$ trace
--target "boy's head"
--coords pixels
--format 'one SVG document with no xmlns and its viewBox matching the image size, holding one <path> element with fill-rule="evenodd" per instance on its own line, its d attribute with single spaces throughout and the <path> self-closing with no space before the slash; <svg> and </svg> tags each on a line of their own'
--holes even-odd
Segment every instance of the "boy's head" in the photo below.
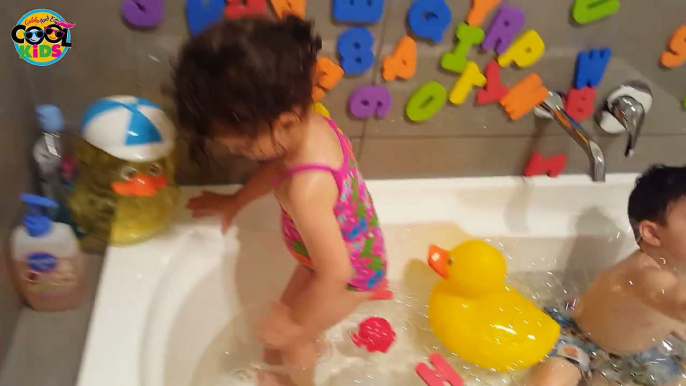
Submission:
<svg viewBox="0 0 686 386">
<path fill-rule="evenodd" d="M 668 256 L 681 259 L 686 259 L 686 167 L 670 167 L 662 165 L 657 165 L 652 167 L 638 179 L 629 199 L 628 214 L 636 237 L 639 243 L 646 243 L 651 246 L 663 249 Z"/>
<path fill-rule="evenodd" d="M 264 18 L 251 18 L 219 22 L 189 41 L 182 50 L 174 76 L 176 109 L 181 124 L 191 134 L 194 150 L 202 150 L 206 139 L 213 139 L 228 147 L 231 152 L 255 159 L 262 160 L 278 157 L 283 150 L 279 140 L 289 127 L 303 119 L 308 114 L 312 99 L 313 78 L 318 52 L 321 48 L 321 39 L 313 33 L 312 24 L 293 16 L 288 16 L 282 20 L 276 21 Z"/>
</svg>

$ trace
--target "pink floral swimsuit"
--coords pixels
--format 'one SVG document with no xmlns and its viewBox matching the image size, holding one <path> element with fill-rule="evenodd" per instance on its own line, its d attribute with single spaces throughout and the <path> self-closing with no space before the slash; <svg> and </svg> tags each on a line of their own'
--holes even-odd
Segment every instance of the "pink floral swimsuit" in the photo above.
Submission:
<svg viewBox="0 0 686 386">
<path fill-rule="evenodd" d="M 349 289 L 360 291 L 372 291 L 386 275 L 386 258 L 384 241 L 374 206 L 365 184 L 358 170 L 350 142 L 331 120 L 328 120 L 338 137 L 342 148 L 344 158 L 342 166 L 338 169 L 318 164 L 302 164 L 288 170 L 276 184 L 292 175 L 303 171 L 318 170 L 330 172 L 334 178 L 339 189 L 340 195 L 333 211 L 338 221 L 349 255 L 355 274 L 348 284 Z M 285 241 L 290 251 L 299 263 L 312 270 L 313 265 L 308 252 L 301 236 L 296 228 L 295 223 L 285 210 L 281 207 L 282 217 L 282 230 Z"/>
</svg>

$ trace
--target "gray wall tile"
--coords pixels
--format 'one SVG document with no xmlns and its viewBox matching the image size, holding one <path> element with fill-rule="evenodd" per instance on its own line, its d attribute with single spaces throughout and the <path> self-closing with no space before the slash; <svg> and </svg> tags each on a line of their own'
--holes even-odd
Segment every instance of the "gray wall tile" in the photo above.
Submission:
<svg viewBox="0 0 686 386">
<path fill-rule="evenodd" d="M 30 94 L 26 90 L 27 80 L 26 69 L 29 65 L 19 59 L 13 45 L 8 42 L 0 46 L 0 81 L 4 87 L 0 95 L 0 153 L 2 157 L 0 164 L 0 175 L 2 179 L 0 191 L 0 368 L 4 361 L 20 311 L 21 304 L 11 282 L 9 270 L 10 249 L 9 240 L 10 232 L 16 224 L 22 210 L 19 199 L 19 193 L 32 190 L 32 171 L 30 157 L 30 150 L 37 133 L 33 118 L 34 114 Z M 14 25 L 22 14 L 9 14 L 8 9 L 0 9 L 0 25 L 3 31 L 9 31 L 9 26 Z"/>
</svg>

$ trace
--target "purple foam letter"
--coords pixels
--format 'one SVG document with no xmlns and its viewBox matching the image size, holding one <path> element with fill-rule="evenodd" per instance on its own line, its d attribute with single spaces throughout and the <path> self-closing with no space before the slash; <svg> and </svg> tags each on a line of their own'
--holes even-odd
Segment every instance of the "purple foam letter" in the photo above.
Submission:
<svg viewBox="0 0 686 386">
<path fill-rule="evenodd" d="M 381 117 L 385 116 L 389 111 L 392 99 L 388 90 L 383 86 L 361 86 L 354 91 L 350 96 L 348 101 L 350 113 L 358 119 L 366 119 L 374 115 Z"/>
<path fill-rule="evenodd" d="M 524 26 L 525 18 L 524 12 L 520 9 L 516 7 L 508 5 L 503 5 L 499 10 L 489 26 L 486 36 L 481 46 L 485 50 L 495 49 L 498 54 L 504 53 L 509 47 L 516 36 Z"/>
</svg>

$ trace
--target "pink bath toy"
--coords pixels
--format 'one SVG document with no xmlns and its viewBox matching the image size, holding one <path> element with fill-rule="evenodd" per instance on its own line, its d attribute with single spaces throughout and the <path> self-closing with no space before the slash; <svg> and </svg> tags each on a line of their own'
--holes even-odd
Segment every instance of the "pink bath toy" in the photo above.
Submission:
<svg viewBox="0 0 686 386">
<path fill-rule="evenodd" d="M 364 346 L 368 352 L 374 352 L 376 351 L 386 353 L 395 340 L 395 333 L 392 329 L 390 324 L 386 319 L 379 317 L 370 317 L 359 324 L 358 332 L 350 335 L 352 342 L 358 347 Z"/>
<path fill-rule="evenodd" d="M 389 284 L 387 279 L 383 278 L 374 290 L 374 294 L 372 295 L 371 300 L 388 300 L 393 298 L 393 292 L 389 288 Z"/>
<path fill-rule="evenodd" d="M 429 386 L 445 386 L 446 384 L 452 386 L 463 386 L 464 384 L 463 380 L 460 376 L 440 354 L 434 353 L 429 356 L 429 360 L 433 366 L 433 369 L 425 363 L 420 363 L 416 365 L 415 369 L 420 378 Z"/>
</svg>

